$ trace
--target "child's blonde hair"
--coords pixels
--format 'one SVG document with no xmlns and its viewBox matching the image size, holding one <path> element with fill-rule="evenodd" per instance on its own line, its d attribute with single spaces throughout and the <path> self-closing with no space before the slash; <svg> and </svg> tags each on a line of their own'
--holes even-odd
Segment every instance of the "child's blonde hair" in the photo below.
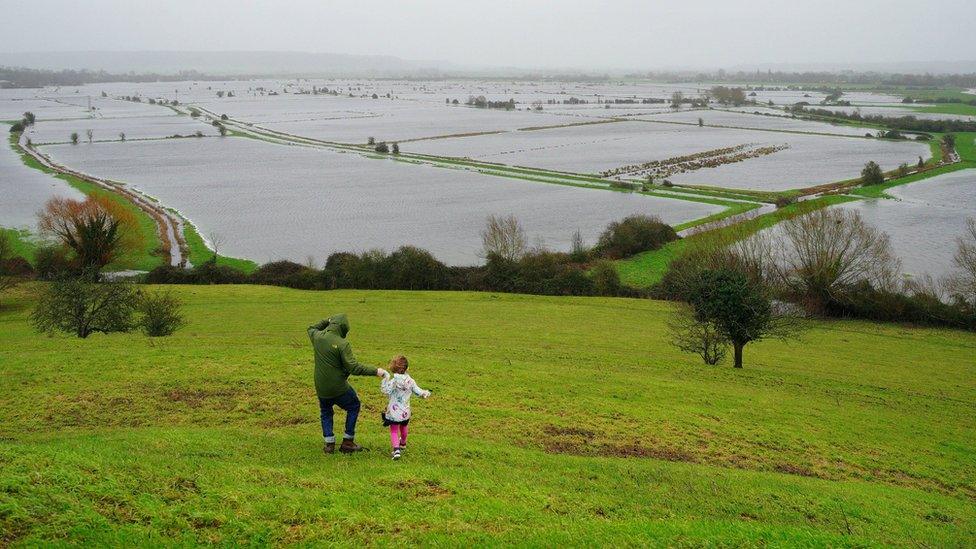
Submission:
<svg viewBox="0 0 976 549">
<path fill-rule="evenodd" d="M 407 358 L 403 355 L 397 355 L 391 360 L 389 364 L 389 368 L 393 373 L 400 374 L 404 374 L 407 370 L 408 366 L 408 362 Z"/>
</svg>

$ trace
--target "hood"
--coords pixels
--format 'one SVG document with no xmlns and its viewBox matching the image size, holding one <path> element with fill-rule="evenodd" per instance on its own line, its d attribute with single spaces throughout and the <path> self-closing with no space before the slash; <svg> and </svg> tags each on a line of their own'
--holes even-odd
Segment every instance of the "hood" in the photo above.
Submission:
<svg viewBox="0 0 976 549">
<path fill-rule="evenodd" d="M 346 314 L 337 314 L 328 318 L 328 324 L 325 328 L 325 331 L 330 332 L 337 333 L 340 337 L 345 338 L 351 328 Z"/>
<path fill-rule="evenodd" d="M 411 379 L 408 374 L 398 374 L 393 374 L 393 386 L 398 389 L 402 390 L 406 390 L 410 389 L 410 383 Z"/>
</svg>

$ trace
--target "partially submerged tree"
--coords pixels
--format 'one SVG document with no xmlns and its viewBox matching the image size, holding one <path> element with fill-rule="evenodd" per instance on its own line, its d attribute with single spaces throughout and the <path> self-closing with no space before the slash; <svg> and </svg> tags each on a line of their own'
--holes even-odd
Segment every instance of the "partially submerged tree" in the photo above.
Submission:
<svg viewBox="0 0 976 549">
<path fill-rule="evenodd" d="M 855 285 L 866 282 L 879 289 L 892 288 L 899 265 L 891 249 L 888 235 L 865 223 L 857 211 L 837 208 L 823 208 L 785 221 L 782 226 L 788 248 L 782 254 L 782 276 L 786 285 L 798 299 L 814 310 L 822 310 L 844 300 L 844 293 Z"/>
<path fill-rule="evenodd" d="M 961 237 L 957 238 L 957 249 L 954 255 L 954 271 L 950 276 L 946 288 L 956 297 L 972 306 L 976 306 L 976 218 L 968 218 L 966 231 Z"/>
<path fill-rule="evenodd" d="M 53 238 L 73 253 L 76 271 L 95 278 L 103 267 L 126 254 L 139 248 L 142 242 L 137 220 L 133 214 L 115 201 L 102 197 L 89 197 L 83 201 L 57 197 L 49 200 L 39 215 L 39 227 L 42 233 Z"/>
<path fill-rule="evenodd" d="M 35 307 L 30 316 L 30 322 L 39 332 L 52 333 L 59 332 L 72 333 L 80 338 L 86 338 L 94 332 L 108 333 L 130 331 L 133 326 L 133 312 L 137 297 L 137 292 L 133 285 L 127 282 L 113 281 L 98 283 L 80 278 L 71 277 L 58 279 L 42 287 Z"/>
<path fill-rule="evenodd" d="M 876 185 L 884 182 L 884 174 L 880 166 L 875 161 L 869 161 L 862 170 L 861 175 L 861 181 L 862 185 Z"/>
<path fill-rule="evenodd" d="M 93 130 L 89 129 L 87 130 L 86 131 L 86 136 L 89 144 L 93 143 Z"/>
<path fill-rule="evenodd" d="M 492 215 L 486 219 L 486 226 L 482 233 L 483 250 L 485 257 L 495 255 L 509 261 L 517 261 L 525 254 L 528 247 L 528 241 L 524 230 L 518 219 L 513 215 L 503 217 Z"/>
<path fill-rule="evenodd" d="M 76 145 L 79 143 L 79 134 L 76 132 L 72 132 L 70 135 L 70 140 L 71 144 Z"/>
</svg>

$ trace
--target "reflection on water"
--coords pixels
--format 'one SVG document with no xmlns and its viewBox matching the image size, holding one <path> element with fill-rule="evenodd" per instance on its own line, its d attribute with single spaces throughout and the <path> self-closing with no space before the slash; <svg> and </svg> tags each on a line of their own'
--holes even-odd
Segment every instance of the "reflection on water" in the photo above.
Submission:
<svg viewBox="0 0 976 549">
<path fill-rule="evenodd" d="M 956 247 L 956 238 L 964 232 L 967 217 L 976 217 L 976 170 L 970 169 L 943 175 L 892 189 L 887 192 L 899 200 L 868 200 L 845 204 L 841 207 L 859 211 L 865 221 L 888 233 L 895 252 L 902 261 L 903 272 L 915 276 L 926 274 L 939 277 L 951 271 L 953 257 Z"/>
</svg>

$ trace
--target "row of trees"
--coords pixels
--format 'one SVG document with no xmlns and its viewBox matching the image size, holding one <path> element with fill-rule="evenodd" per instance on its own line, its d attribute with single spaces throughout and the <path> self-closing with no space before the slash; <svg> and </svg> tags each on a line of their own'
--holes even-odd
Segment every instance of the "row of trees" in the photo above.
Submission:
<svg viewBox="0 0 976 549">
<path fill-rule="evenodd" d="M 880 115 L 863 115 L 857 110 L 850 113 L 826 109 L 811 108 L 802 104 L 797 104 L 786 108 L 795 115 L 809 115 L 817 117 L 825 117 L 881 125 L 891 129 L 914 132 L 937 133 L 972 132 L 976 131 L 976 122 L 957 119 L 919 119 L 914 116 L 888 117 Z"/>
<path fill-rule="evenodd" d="M 516 218 L 491 216 L 487 220 L 482 236 L 484 264 L 470 267 L 448 267 L 424 250 L 409 245 L 389 253 L 374 250 L 361 253 L 340 252 L 331 255 L 322 269 L 287 261 L 270 262 L 248 276 L 235 270 L 210 263 L 189 270 L 172 267 L 161 267 L 148 274 L 147 281 L 155 283 L 193 283 L 197 284 L 238 283 L 272 284 L 307 289 L 334 289 L 341 288 L 376 289 L 499 291 L 551 295 L 636 295 L 635 291 L 623 287 L 611 260 L 660 247 L 678 238 L 673 229 L 656 218 L 644 216 L 632 216 L 609 225 L 593 247 L 587 247 L 577 232 L 570 252 L 557 252 L 530 246 L 524 228 Z"/>
</svg>

